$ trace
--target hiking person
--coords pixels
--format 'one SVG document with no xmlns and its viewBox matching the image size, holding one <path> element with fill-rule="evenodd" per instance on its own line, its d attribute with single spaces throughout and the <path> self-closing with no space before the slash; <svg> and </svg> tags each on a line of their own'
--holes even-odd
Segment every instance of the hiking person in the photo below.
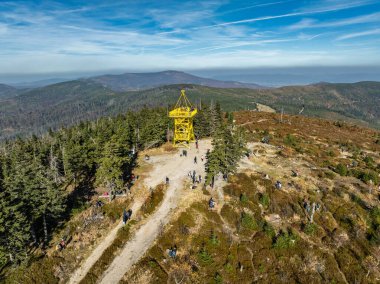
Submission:
<svg viewBox="0 0 380 284">
<path fill-rule="evenodd" d="M 62 248 L 66 248 L 66 244 L 64 238 L 62 238 L 60 244 Z"/>
<path fill-rule="evenodd" d="M 168 251 L 168 255 L 172 258 L 175 258 L 176 256 L 177 248 L 176 244 L 173 248 L 172 246 Z"/>
<path fill-rule="evenodd" d="M 202 181 L 202 177 L 203 176 L 199 175 L 199 183 L 203 182 Z"/>
<path fill-rule="evenodd" d="M 123 216 L 123 224 L 125 225 L 127 222 L 131 217 L 132 213 L 132 209 L 129 209 L 127 212 L 126 209 L 124 209 Z"/>
<path fill-rule="evenodd" d="M 215 207 L 215 202 L 212 197 L 211 197 L 209 201 L 209 208 L 212 209 Z"/>
<path fill-rule="evenodd" d="M 306 203 L 305 208 L 308 213 L 310 213 L 311 207 L 309 203 Z"/>
<path fill-rule="evenodd" d="M 123 211 L 123 224 L 125 225 L 128 219 L 127 218 L 127 212 L 125 208 Z"/>
<path fill-rule="evenodd" d="M 169 185 L 169 179 L 170 178 L 166 177 L 166 185 Z"/>
<path fill-rule="evenodd" d="M 98 200 L 97 199 L 95 207 L 98 208 L 102 207 L 104 204 L 102 201 Z"/>
<path fill-rule="evenodd" d="M 64 238 L 61 238 L 60 242 L 57 247 L 58 250 L 60 251 L 64 249 L 65 247 L 66 249 L 66 244 Z"/>
<path fill-rule="evenodd" d="M 228 177 L 229 176 L 225 173 L 224 175 L 223 173 L 223 177 L 224 181 L 227 181 Z"/>
<path fill-rule="evenodd" d="M 276 189 L 281 190 L 282 186 L 281 182 L 280 181 L 276 181 L 275 185 Z"/>
<path fill-rule="evenodd" d="M 194 164 L 197 164 L 197 157 L 195 155 L 194 160 Z"/>
<path fill-rule="evenodd" d="M 195 145 L 196 143 L 196 149 L 198 149 L 198 141 L 197 139 Z"/>
</svg>

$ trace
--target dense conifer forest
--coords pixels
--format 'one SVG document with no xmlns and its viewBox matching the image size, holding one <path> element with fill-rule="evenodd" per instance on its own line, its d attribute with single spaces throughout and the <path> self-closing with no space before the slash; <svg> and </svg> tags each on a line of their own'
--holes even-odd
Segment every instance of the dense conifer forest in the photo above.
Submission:
<svg viewBox="0 0 380 284">
<path fill-rule="evenodd" d="M 122 188 L 134 164 L 135 152 L 148 146 L 161 145 L 166 139 L 169 121 L 166 115 L 166 110 L 160 109 L 144 109 L 138 112 L 132 112 L 112 118 L 104 118 L 91 122 L 84 122 L 74 127 L 51 132 L 44 136 L 39 138 L 35 136 L 27 140 L 20 139 L 2 144 L 0 152 L 0 241 L 0 264 L 3 265 L 9 261 L 16 264 L 28 259 L 34 248 L 46 246 L 52 233 L 56 227 L 69 218 L 72 210 L 79 207 L 91 197 L 95 185 L 108 185 L 113 182 L 116 188 Z"/>
<path fill-rule="evenodd" d="M 20 139 L 4 142 L 0 148 L 0 267 L 7 264 L 16 265 L 27 263 L 37 248 L 44 250 L 48 245 L 54 231 L 65 223 L 84 204 L 90 200 L 96 186 L 103 186 L 112 190 L 124 189 L 135 165 L 135 159 L 139 151 L 147 148 L 161 145 L 170 138 L 172 125 L 164 108 L 146 109 L 112 117 L 108 117 L 89 122 L 83 122 L 71 128 L 63 128 L 55 132 L 51 131 L 42 137 L 33 136 L 29 139 Z M 233 128 L 233 115 L 226 113 L 226 119 L 223 119 L 220 104 L 200 108 L 194 122 L 197 138 L 214 135 L 214 148 L 209 154 L 209 162 L 206 166 L 210 183 L 212 176 L 220 172 L 226 174 L 234 170 L 243 150 L 243 137 L 239 130 Z"/>
</svg>

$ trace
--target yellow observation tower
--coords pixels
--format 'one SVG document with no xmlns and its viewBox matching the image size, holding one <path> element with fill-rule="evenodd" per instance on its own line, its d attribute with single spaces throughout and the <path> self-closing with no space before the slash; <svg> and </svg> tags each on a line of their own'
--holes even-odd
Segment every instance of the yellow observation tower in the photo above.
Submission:
<svg viewBox="0 0 380 284">
<path fill-rule="evenodd" d="M 169 112 L 169 117 L 174 118 L 174 137 L 173 142 L 174 146 L 179 147 L 183 146 L 185 147 L 189 147 L 189 143 L 194 141 L 195 137 L 193 127 L 193 118 L 197 113 L 197 109 L 193 107 L 188 99 L 185 94 L 185 90 L 181 90 L 181 94 L 173 110 Z"/>
</svg>

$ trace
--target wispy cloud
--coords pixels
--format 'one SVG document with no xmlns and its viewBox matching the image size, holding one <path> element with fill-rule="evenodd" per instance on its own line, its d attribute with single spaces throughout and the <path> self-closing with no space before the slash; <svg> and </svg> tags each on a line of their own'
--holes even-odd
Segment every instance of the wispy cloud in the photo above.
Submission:
<svg viewBox="0 0 380 284">
<path fill-rule="evenodd" d="M 360 37 L 373 35 L 377 35 L 380 34 L 380 28 L 378 29 L 374 29 L 361 32 L 352 33 L 341 36 L 336 39 L 338 40 L 345 40 Z"/>
<path fill-rule="evenodd" d="M 365 62 L 366 57 L 361 55 L 354 56 L 354 50 L 346 50 L 356 37 L 362 36 L 377 35 L 380 21 L 379 3 L 375 6 L 370 6 L 376 1 L 354 0 L 323 0 L 319 1 L 299 0 L 287 0 L 253 1 L 245 7 L 243 1 L 192 0 L 160 2 L 151 0 L 137 1 L 114 1 L 98 0 L 89 4 L 85 2 L 48 1 L 24 1 L 0 2 L 0 73 L 15 72 L 19 70 L 31 72 L 34 70 L 48 72 L 55 68 L 64 71 L 76 69 L 116 68 L 126 66 L 136 66 L 143 68 L 178 68 L 182 66 L 191 67 L 269 66 L 285 64 L 329 64 Z M 374 54 L 371 61 L 380 63 L 378 37 L 372 36 L 362 47 Z M 361 24 L 359 32 L 356 24 Z M 337 49 L 331 53 L 330 47 Z M 356 11 L 360 11 L 360 15 L 355 15 Z M 336 34 L 341 35 L 336 41 Z M 287 27 L 292 22 L 297 23 Z"/>
<path fill-rule="evenodd" d="M 306 18 L 295 24 L 288 26 L 287 29 L 291 30 L 295 30 L 317 28 L 329 28 L 340 27 L 344 26 L 360 24 L 376 22 L 380 22 L 380 11 L 375 13 L 349 18 L 335 21 L 331 21 L 319 22 L 317 20 L 311 19 Z"/>
<path fill-rule="evenodd" d="M 255 8 L 271 6 L 275 5 L 284 4 L 288 2 L 297 1 L 295 0 L 287 0 L 285 1 L 281 1 L 266 3 L 257 4 L 240 8 L 229 10 L 222 13 L 218 13 L 219 16 L 238 12 L 240 11 L 247 10 Z"/>
<path fill-rule="evenodd" d="M 176 56 L 181 56 L 193 54 L 196 54 L 200 51 L 204 51 L 208 52 L 213 51 L 222 50 L 241 47 L 254 46 L 266 45 L 270 44 L 288 42 L 298 40 L 296 39 L 274 39 L 270 40 L 258 40 L 246 41 L 236 42 L 228 44 L 222 45 L 217 45 L 206 47 L 196 49 L 192 49 L 192 51 L 188 53 L 180 54 Z"/>
<path fill-rule="evenodd" d="M 373 1 L 356 1 L 356 2 L 341 4 L 318 9 L 309 9 L 298 12 L 289 13 L 278 15 L 269 16 L 252 18 L 234 21 L 225 22 L 212 25 L 204 26 L 198 28 L 210 28 L 222 26 L 232 25 L 256 22 L 277 19 L 292 17 L 308 15 L 325 13 L 338 11 L 343 10 L 351 9 L 356 7 L 368 5 L 373 3 Z"/>
<path fill-rule="evenodd" d="M 0 24 L 0 36 L 2 34 L 6 34 L 8 30 L 8 29 L 7 25 L 3 24 Z"/>
</svg>

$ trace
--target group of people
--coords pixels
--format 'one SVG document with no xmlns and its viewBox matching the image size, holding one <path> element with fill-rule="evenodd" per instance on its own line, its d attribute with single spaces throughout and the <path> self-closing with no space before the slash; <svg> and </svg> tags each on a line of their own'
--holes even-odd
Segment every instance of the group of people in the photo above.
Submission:
<svg viewBox="0 0 380 284">
<path fill-rule="evenodd" d="M 179 155 L 182 157 L 187 157 L 187 150 L 185 149 L 183 149 L 181 154 Z"/>
<path fill-rule="evenodd" d="M 198 164 L 197 163 L 198 159 L 197 161 L 197 156 L 195 156 L 194 159 L 194 164 Z M 202 154 L 201 158 L 202 164 L 204 161 L 204 157 Z"/>
<path fill-rule="evenodd" d="M 202 182 L 202 175 L 197 175 L 195 170 L 191 171 L 189 171 L 188 176 L 192 182 L 193 185 L 197 184 Z"/>
</svg>

